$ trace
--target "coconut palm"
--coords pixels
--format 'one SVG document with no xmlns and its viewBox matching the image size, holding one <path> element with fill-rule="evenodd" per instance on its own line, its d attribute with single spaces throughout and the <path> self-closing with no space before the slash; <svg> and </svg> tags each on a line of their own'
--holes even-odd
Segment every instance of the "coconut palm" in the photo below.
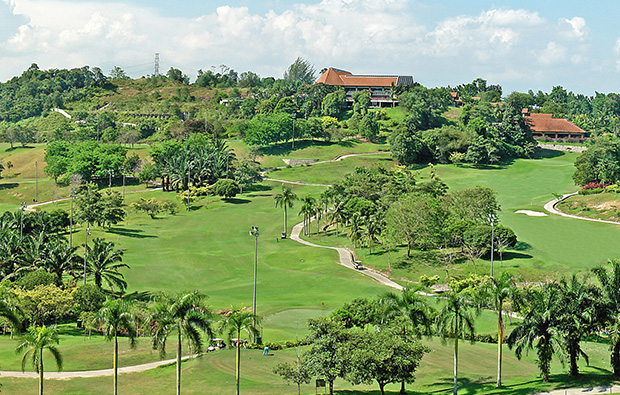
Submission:
<svg viewBox="0 0 620 395">
<path fill-rule="evenodd" d="M 114 385 L 114 395 L 118 394 L 118 337 L 120 332 L 124 333 L 129 341 L 131 348 L 135 347 L 137 335 L 134 323 L 134 316 L 130 313 L 126 301 L 119 299 L 106 301 L 102 307 L 97 313 L 93 320 L 93 325 L 102 328 L 107 341 L 114 341 L 113 361 L 114 377 L 113 381 Z"/>
<path fill-rule="evenodd" d="M 346 222 L 345 206 L 343 201 L 335 201 L 332 210 L 328 214 L 328 218 L 332 224 L 335 222 L 336 226 L 336 236 L 338 236 L 338 231 L 339 223 L 342 223 Z"/>
<path fill-rule="evenodd" d="M 563 344 L 557 318 L 562 308 L 557 284 L 550 283 L 529 291 L 525 301 L 528 305 L 524 318 L 508 337 L 507 342 L 510 348 L 515 347 L 515 354 L 519 360 L 525 350 L 526 353 L 536 347 L 538 356 L 537 362 L 543 382 L 549 381 L 550 363 L 555 352 L 561 352 Z"/>
<path fill-rule="evenodd" d="M 498 313 L 498 362 L 496 387 L 501 388 L 503 347 L 504 335 L 504 305 L 508 300 L 512 301 L 514 309 L 518 304 L 520 299 L 514 276 L 504 271 L 499 277 L 490 277 L 485 280 L 480 290 L 483 301 Z"/>
<path fill-rule="evenodd" d="M 258 325 L 258 318 L 250 311 L 242 307 L 238 308 L 233 306 L 230 312 L 221 323 L 220 329 L 225 332 L 229 340 L 235 335 L 237 340 L 236 343 L 236 394 L 239 395 L 240 363 L 240 354 L 241 332 L 246 331 L 250 336 L 255 337 L 257 336 L 259 332 L 256 325 Z"/>
<path fill-rule="evenodd" d="M 610 338 L 611 363 L 614 377 L 620 377 L 620 260 L 615 259 L 607 261 L 610 266 L 610 271 L 600 265 L 592 270 L 599 280 L 603 300 L 603 307 L 604 315 L 603 320 Z"/>
<path fill-rule="evenodd" d="M 114 243 L 106 241 L 100 238 L 93 238 L 93 247 L 87 246 L 87 273 L 93 276 L 95 284 L 98 288 L 102 289 L 102 284 L 104 280 L 113 290 L 115 286 L 122 292 L 126 289 L 127 285 L 122 274 L 119 270 L 122 268 L 130 268 L 127 264 L 121 263 L 122 259 L 123 251 L 114 249 Z"/>
<path fill-rule="evenodd" d="M 308 195 L 301 199 L 302 203 L 301 209 L 299 215 L 303 214 L 304 234 L 309 237 L 310 234 L 310 222 L 312 217 L 316 212 L 316 200 L 312 196 Z"/>
<path fill-rule="evenodd" d="M 10 300 L 4 299 L 0 299 L 0 318 L 4 318 L 10 323 L 12 327 L 11 334 L 12 336 L 13 330 L 20 330 L 21 322 L 18 317 L 18 309 Z"/>
<path fill-rule="evenodd" d="M 383 295 L 380 299 L 379 307 L 381 305 L 382 315 L 387 319 L 401 317 L 411 324 L 413 328 L 412 334 L 419 338 L 422 335 L 430 335 L 432 323 L 432 314 L 433 310 L 418 292 L 421 289 L 413 288 L 404 288 L 400 294 L 389 292 Z M 405 381 L 401 381 L 401 393 L 405 394 Z M 403 327 L 401 332 L 403 336 L 407 335 L 405 327 Z"/>
<path fill-rule="evenodd" d="M 471 295 L 467 291 L 458 292 L 451 290 L 445 294 L 446 299 L 437 301 L 445 303 L 436 318 L 436 325 L 438 333 L 444 342 L 448 338 L 454 338 L 454 353 L 453 394 L 457 395 L 458 365 L 458 349 L 459 339 L 468 333 L 473 339 L 475 333 L 474 318 L 472 313 L 473 303 Z"/>
<path fill-rule="evenodd" d="M 212 338 L 211 321 L 211 311 L 205 304 L 206 296 L 198 291 L 184 292 L 172 295 L 163 293 L 156 296 L 150 319 L 152 343 L 154 349 L 159 350 L 161 358 L 165 357 L 166 349 L 166 343 L 168 336 L 175 332 L 177 337 L 176 358 L 176 394 L 180 395 L 181 383 L 181 371 L 182 339 L 186 340 L 191 351 L 195 353 L 202 351 L 203 342 L 199 331 L 205 333 Z"/>
<path fill-rule="evenodd" d="M 46 348 L 53 356 L 59 371 L 62 369 L 62 356 L 56 346 L 59 342 L 58 334 L 56 329 L 44 327 L 31 326 L 23 336 L 19 345 L 17 346 L 16 351 L 19 353 L 24 352 L 21 363 L 22 371 L 25 371 L 26 362 L 29 356 L 35 370 L 39 375 L 39 395 L 43 395 L 44 362 L 43 364 L 43 352 Z"/>
<path fill-rule="evenodd" d="M 287 235 L 287 207 L 292 208 L 296 199 L 297 201 L 297 196 L 289 186 L 282 185 L 282 192 L 275 195 L 274 198 L 276 207 L 280 206 L 284 208 L 284 226 L 283 235 Z"/>
</svg>

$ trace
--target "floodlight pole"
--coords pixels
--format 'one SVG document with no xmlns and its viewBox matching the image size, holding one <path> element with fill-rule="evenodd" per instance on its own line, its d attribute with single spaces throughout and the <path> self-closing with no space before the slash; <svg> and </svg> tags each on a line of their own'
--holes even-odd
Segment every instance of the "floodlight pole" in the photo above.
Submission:
<svg viewBox="0 0 620 395">
<path fill-rule="evenodd" d="M 38 163 L 39 162 L 35 161 L 35 198 L 35 202 L 38 201 Z"/>
<path fill-rule="evenodd" d="M 493 268 L 494 248 L 494 223 L 496 218 L 494 214 L 489 214 L 488 217 L 492 230 L 491 245 L 491 277 L 493 277 Z"/>
<path fill-rule="evenodd" d="M 294 131 L 295 133 L 295 123 L 296 113 L 294 113 L 291 115 L 292 119 L 292 149 L 294 149 L 295 136 Z"/>
<path fill-rule="evenodd" d="M 77 189 L 73 188 L 71 190 L 71 200 L 70 219 L 70 248 L 72 248 L 72 243 L 73 223 L 73 206 L 76 190 Z"/>
<path fill-rule="evenodd" d="M 256 293 L 257 287 L 257 249 L 259 233 L 258 227 L 252 226 L 249 234 L 255 237 L 255 243 L 254 266 L 254 277 L 253 300 L 253 325 L 256 326 L 256 297 L 257 291 Z"/>
<path fill-rule="evenodd" d="M 24 210 L 26 206 L 26 202 L 22 202 L 20 206 L 21 213 L 20 218 L 20 242 L 23 238 L 23 220 Z"/>
<path fill-rule="evenodd" d="M 86 284 L 86 280 L 87 260 L 87 247 L 88 237 L 91 233 L 90 231 L 90 227 L 87 227 L 85 231 L 85 235 L 84 254 L 84 265 L 83 282 L 84 286 Z"/>
</svg>

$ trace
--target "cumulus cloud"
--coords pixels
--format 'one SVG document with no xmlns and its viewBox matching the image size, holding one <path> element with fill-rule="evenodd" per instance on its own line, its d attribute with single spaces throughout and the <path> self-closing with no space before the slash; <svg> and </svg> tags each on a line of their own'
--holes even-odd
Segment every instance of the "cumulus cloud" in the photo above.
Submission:
<svg viewBox="0 0 620 395">
<path fill-rule="evenodd" d="M 16 4 L 11 0 L 0 0 L 0 45 L 17 33 L 20 27 L 28 23 L 28 18 L 24 15 L 17 14 L 14 9 Z"/>
</svg>

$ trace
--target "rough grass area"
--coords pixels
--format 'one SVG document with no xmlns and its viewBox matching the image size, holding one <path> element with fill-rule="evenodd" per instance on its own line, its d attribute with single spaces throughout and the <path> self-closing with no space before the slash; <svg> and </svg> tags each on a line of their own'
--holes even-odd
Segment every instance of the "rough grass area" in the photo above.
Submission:
<svg viewBox="0 0 620 395">
<path fill-rule="evenodd" d="M 615 221 L 620 221 L 620 196 L 616 193 L 600 193 L 602 194 L 584 195 L 576 195 L 566 199 L 556 205 L 557 209 L 566 213 L 590 218 Z"/>
</svg>

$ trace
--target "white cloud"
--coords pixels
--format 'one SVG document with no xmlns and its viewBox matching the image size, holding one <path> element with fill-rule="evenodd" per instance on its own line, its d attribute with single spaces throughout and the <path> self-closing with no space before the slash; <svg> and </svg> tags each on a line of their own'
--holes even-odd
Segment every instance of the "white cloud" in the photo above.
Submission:
<svg viewBox="0 0 620 395">
<path fill-rule="evenodd" d="M 566 28 L 566 24 L 569 26 L 569 30 L 564 33 L 570 38 L 574 38 L 582 41 L 586 39 L 589 33 L 589 29 L 584 18 L 580 17 L 574 17 L 571 19 L 560 19 L 559 23 L 560 23 L 562 29 Z"/>
<path fill-rule="evenodd" d="M 561 63 L 566 61 L 568 52 L 567 48 L 555 42 L 549 42 L 544 50 L 539 54 L 538 60 L 541 64 L 548 65 L 554 64 Z"/>
</svg>

